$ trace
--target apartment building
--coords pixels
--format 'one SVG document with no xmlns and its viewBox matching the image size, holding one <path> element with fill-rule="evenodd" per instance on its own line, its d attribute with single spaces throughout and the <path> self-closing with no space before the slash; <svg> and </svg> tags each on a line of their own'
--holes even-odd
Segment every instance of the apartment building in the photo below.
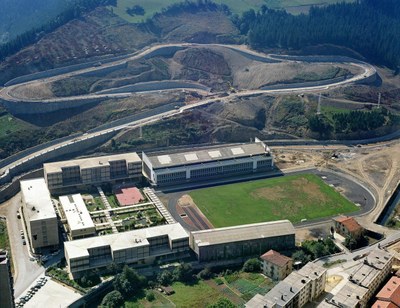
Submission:
<svg viewBox="0 0 400 308">
<path fill-rule="evenodd" d="M 274 280 L 278 280 L 279 281 L 285 279 L 292 271 L 293 264 L 293 260 L 290 258 L 281 254 L 278 252 L 271 249 L 260 257 L 262 264 L 262 268 L 263 274 L 269 277 Z"/>
<path fill-rule="evenodd" d="M 28 238 L 32 249 L 36 253 L 40 253 L 45 248 L 58 248 L 59 242 L 59 237 L 57 217 L 53 205 L 48 188 L 43 178 L 38 178 L 36 179 L 21 181 L 20 183 L 22 195 L 22 203 L 23 217 L 26 225 Z"/>
<path fill-rule="evenodd" d="M 321 295 L 325 288 L 326 278 L 326 269 L 314 263 L 310 262 L 297 272 L 293 272 L 282 281 L 279 283 L 265 295 L 256 294 L 250 301 L 248 301 L 245 306 L 247 308 L 258 308 L 262 307 L 275 308 L 293 308 L 302 307 L 308 303 L 316 299 Z"/>
<path fill-rule="evenodd" d="M 324 305 L 324 307 L 346 307 L 350 308 L 355 307 L 368 307 L 369 302 L 380 286 L 384 283 L 391 271 L 394 260 L 394 257 L 390 253 L 380 249 L 376 249 L 369 253 L 361 263 L 359 266 L 357 266 L 349 277 L 349 280 L 337 294 Z"/>
</svg>

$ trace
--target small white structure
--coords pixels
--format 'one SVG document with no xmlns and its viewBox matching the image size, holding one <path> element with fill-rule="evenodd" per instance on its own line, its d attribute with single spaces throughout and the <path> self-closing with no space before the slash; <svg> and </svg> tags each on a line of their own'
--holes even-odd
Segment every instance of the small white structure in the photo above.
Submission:
<svg viewBox="0 0 400 308">
<path fill-rule="evenodd" d="M 68 229 L 71 239 L 77 239 L 87 237 L 94 235 L 96 231 L 95 226 L 89 213 L 82 197 L 80 194 L 75 194 L 73 195 L 60 196 L 59 200 L 62 206 L 63 211 L 66 219 L 67 219 Z"/>
<path fill-rule="evenodd" d="M 59 243 L 59 234 L 58 230 L 57 217 L 50 197 L 50 193 L 43 178 L 39 178 L 20 182 L 22 195 L 23 213 L 26 224 L 29 239 L 31 246 L 35 253 L 40 252 L 42 248 L 48 247 L 51 248 L 56 248 Z"/>
</svg>

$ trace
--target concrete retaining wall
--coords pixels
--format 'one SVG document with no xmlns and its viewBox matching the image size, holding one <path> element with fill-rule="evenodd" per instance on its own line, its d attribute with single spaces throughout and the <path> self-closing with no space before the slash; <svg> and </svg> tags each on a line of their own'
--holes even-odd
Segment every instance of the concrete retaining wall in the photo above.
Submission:
<svg viewBox="0 0 400 308">
<path fill-rule="evenodd" d="M 95 147 L 107 141 L 114 136 L 116 132 L 112 131 L 111 132 L 103 133 L 87 139 L 75 141 L 72 140 L 71 142 L 62 146 L 54 148 L 50 151 L 42 153 L 21 162 L 16 165 L 14 165 L 6 171 L 7 172 L 0 177 L 0 184 L 4 184 L 10 181 L 15 177 L 28 171 L 42 166 L 42 164 L 46 162 L 58 160 L 60 157 L 73 154 L 74 153 L 82 153 L 87 150 Z M 1 189 L 0 191 L 0 195 L 2 195 Z"/>
</svg>

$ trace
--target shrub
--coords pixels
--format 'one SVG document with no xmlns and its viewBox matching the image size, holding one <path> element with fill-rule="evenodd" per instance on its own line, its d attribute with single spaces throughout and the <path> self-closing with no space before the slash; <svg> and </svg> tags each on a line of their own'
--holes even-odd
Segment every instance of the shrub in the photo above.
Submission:
<svg viewBox="0 0 400 308">
<path fill-rule="evenodd" d="M 256 258 L 252 258 L 254 259 L 250 259 L 245 262 L 242 269 L 245 272 L 259 272 L 261 269 L 260 261 Z"/>
<path fill-rule="evenodd" d="M 155 296 L 153 292 L 147 292 L 146 297 L 147 301 L 151 302 L 155 300 Z"/>
</svg>

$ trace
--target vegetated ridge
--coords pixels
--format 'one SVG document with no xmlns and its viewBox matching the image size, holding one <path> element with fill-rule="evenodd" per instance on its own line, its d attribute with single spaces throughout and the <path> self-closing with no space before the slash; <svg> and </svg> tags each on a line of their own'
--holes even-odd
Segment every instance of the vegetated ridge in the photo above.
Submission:
<svg viewBox="0 0 400 308">
<path fill-rule="evenodd" d="M 283 11 L 273 10 L 263 7 L 257 14 L 253 9 L 244 13 L 240 18 L 235 15 L 234 22 L 243 34 L 248 35 L 248 43 L 255 48 L 269 48 L 274 47 L 299 49 L 308 46 L 325 43 L 348 47 L 360 53 L 371 62 L 385 65 L 393 69 L 400 69 L 400 30 L 400 9 L 396 0 L 383 0 L 379 1 L 369 0 L 357 1 L 359 2 L 334 4 L 326 7 L 311 7 L 309 14 L 294 16 Z"/>
</svg>

